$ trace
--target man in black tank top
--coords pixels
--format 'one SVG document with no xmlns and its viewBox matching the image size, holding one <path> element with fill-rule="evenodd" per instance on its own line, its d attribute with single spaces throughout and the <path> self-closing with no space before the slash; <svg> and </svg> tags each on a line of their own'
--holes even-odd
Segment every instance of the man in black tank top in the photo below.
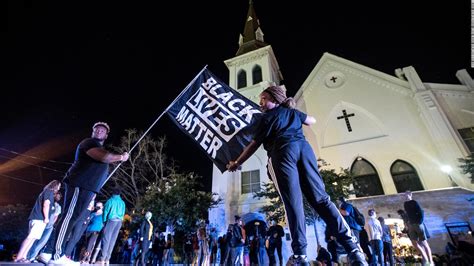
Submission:
<svg viewBox="0 0 474 266">
<path fill-rule="evenodd" d="M 106 150 L 103 146 L 105 140 L 107 139 L 110 128 L 108 124 L 104 122 L 96 122 L 92 128 L 92 136 L 81 141 L 76 150 L 75 160 L 63 179 L 64 195 L 63 213 L 57 225 L 56 235 L 49 240 L 55 241 L 53 249 L 46 250 L 40 256 L 41 261 L 58 265 L 64 264 L 71 265 L 79 265 L 79 262 L 73 261 L 69 258 L 70 254 L 65 254 L 65 250 L 71 250 L 77 243 L 77 241 L 67 241 L 67 237 L 72 231 L 77 222 L 82 222 L 80 218 L 88 211 L 87 207 L 106 182 L 110 163 L 127 161 L 129 157 L 128 153 L 117 154 Z M 51 254 L 55 255 L 51 260 Z"/>
</svg>

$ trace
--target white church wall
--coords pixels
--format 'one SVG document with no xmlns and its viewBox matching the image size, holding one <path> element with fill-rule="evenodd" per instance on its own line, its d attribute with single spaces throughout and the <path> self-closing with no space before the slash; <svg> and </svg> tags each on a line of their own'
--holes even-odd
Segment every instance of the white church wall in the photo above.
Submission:
<svg viewBox="0 0 474 266">
<path fill-rule="evenodd" d="M 441 163 L 446 166 L 449 166 L 452 170 L 449 176 L 459 185 L 469 188 L 473 188 L 473 187 L 469 180 L 460 173 L 458 158 L 463 157 L 465 153 L 463 145 L 459 137 L 458 131 L 454 128 L 444 110 L 432 91 L 421 91 L 416 93 L 415 98 L 419 106 L 420 114 L 425 125 L 429 130 L 433 144 L 436 148 L 439 154 L 438 158 Z"/>
<path fill-rule="evenodd" d="M 466 91 L 440 90 L 436 90 L 435 95 L 439 102 L 442 106 L 445 112 L 448 117 L 454 128 L 459 129 L 470 127 L 474 127 L 474 94 L 470 93 Z"/>
<path fill-rule="evenodd" d="M 398 159 L 408 162 L 415 168 L 425 189 L 447 187 L 451 185 L 448 176 L 439 169 L 443 163 L 428 131 L 423 122 L 413 97 L 413 93 L 406 82 L 372 70 L 368 71 L 362 66 L 355 67 L 352 62 L 325 54 L 316 68 L 316 72 L 312 73 L 301 89 L 300 99 L 304 99 L 305 111 L 314 116 L 318 119 L 318 123 L 311 127 L 318 143 L 310 142 L 314 146 L 319 146 L 319 156 L 331 164 L 331 168 L 349 168 L 357 156 L 361 156 L 370 162 L 377 169 L 385 194 L 397 193 L 390 171 L 391 165 Z M 349 120 L 352 131 L 348 132 L 348 127 L 343 120 L 336 118 L 343 115 L 342 110 L 346 110 L 346 114 L 354 114 Z M 335 76 L 343 82 L 332 86 L 330 78 Z"/>
<path fill-rule="evenodd" d="M 267 158 L 266 153 L 261 146 L 253 156 L 252 156 L 242 165 L 242 169 L 232 173 L 226 172 L 222 174 L 214 165 L 213 168 L 213 173 L 212 192 L 217 193 L 224 200 L 220 206 L 215 209 L 224 209 L 222 210 L 210 210 L 209 215 L 209 221 L 219 223 L 220 227 L 226 228 L 227 225 L 234 222 L 234 215 L 241 215 L 250 212 L 258 212 L 260 209 L 266 202 L 265 200 L 260 200 L 253 197 L 253 193 L 241 194 L 241 173 L 245 171 L 259 170 L 261 183 L 266 183 L 270 182 L 266 170 L 266 164 Z"/>
</svg>

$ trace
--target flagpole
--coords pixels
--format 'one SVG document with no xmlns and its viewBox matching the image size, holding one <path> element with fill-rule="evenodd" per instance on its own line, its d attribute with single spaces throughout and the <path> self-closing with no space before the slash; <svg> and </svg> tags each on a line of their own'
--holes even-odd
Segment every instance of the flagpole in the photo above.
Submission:
<svg viewBox="0 0 474 266">
<path fill-rule="evenodd" d="M 151 129 L 161 118 L 174 104 L 189 88 L 207 67 L 207 65 L 206 64 L 203 68 L 191 81 L 171 103 L 158 117 L 151 125 L 142 135 L 139 139 L 132 147 L 127 153 L 131 153 L 134 149 L 141 141 L 147 134 Z M 113 170 L 109 175 L 102 185 L 103 186 L 118 169 L 122 164 L 124 162 L 120 162 Z"/>
</svg>

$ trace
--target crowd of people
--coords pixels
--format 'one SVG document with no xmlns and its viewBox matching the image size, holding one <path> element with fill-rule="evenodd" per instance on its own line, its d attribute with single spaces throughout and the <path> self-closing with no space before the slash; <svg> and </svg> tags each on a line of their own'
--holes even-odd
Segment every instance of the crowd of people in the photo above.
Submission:
<svg viewBox="0 0 474 266">
<path fill-rule="evenodd" d="M 64 204 L 61 200 L 61 181 L 55 180 L 44 187 L 31 211 L 29 234 L 22 244 L 15 260 L 22 263 L 37 262 L 56 265 L 103 264 L 118 263 L 138 265 L 171 265 L 174 261 L 175 249 L 179 248 L 184 252 L 180 261 L 187 265 L 265 265 L 268 257 L 271 264 L 276 264 L 276 257 L 279 265 L 283 265 L 282 248 L 283 227 L 272 220 L 271 225 L 268 229 L 264 221 L 254 221 L 249 229 L 245 231 L 241 216 L 235 216 L 235 223 L 231 224 L 226 232 L 219 236 L 216 227 L 210 226 L 208 222 L 200 221 L 195 232 L 191 232 L 185 235 L 180 247 L 175 246 L 175 236 L 170 233 L 160 232 L 159 228 L 151 221 L 152 213 L 148 211 L 143 216 L 140 221 L 136 221 L 137 229 L 125 236 L 122 228 L 126 206 L 120 195 L 120 188 L 115 187 L 110 196 L 104 204 L 94 198 L 88 204 L 85 214 L 81 215 L 70 231 L 68 235 L 64 236 L 65 246 L 64 254 L 69 262 L 56 262 L 47 252 L 54 249 L 56 232 L 60 229 L 59 217 L 68 213 L 62 212 Z"/>
<path fill-rule="evenodd" d="M 303 196 L 327 225 L 328 253 L 320 248 L 320 254 L 334 255 L 333 262 L 337 260 L 339 252 L 345 252 L 351 265 L 384 264 L 384 260 L 394 265 L 387 228 L 382 217 L 378 217 L 375 209 L 368 210 L 369 219 L 363 219 L 357 209 L 342 198 L 338 208 L 330 199 L 319 171 L 316 156 L 304 136 L 302 127 L 314 124 L 316 119 L 296 109 L 294 100 L 286 96 L 286 90 L 281 86 L 269 86 L 260 95 L 260 107 L 264 114 L 251 141 L 237 158 L 227 164 L 228 171 L 236 171 L 262 144 L 268 154 L 268 175 L 275 184 L 284 204 L 291 238 L 291 246 L 293 253 L 287 262 L 291 265 L 310 265 L 306 253 L 307 248 Z M 107 181 L 110 163 L 127 161 L 130 155 L 126 152 L 119 154 L 106 150 L 103 145 L 110 131 L 109 124 L 97 121 L 92 128 L 92 136 L 83 140 L 76 149 L 75 160 L 62 181 L 55 180 L 46 186 L 38 197 L 29 217 L 29 234 L 23 242 L 17 255 L 16 262 L 28 262 L 36 259 L 45 263 L 60 265 L 79 265 L 79 261 L 90 263 L 99 262 L 109 265 L 119 235 L 125 213 L 125 204 L 120 195 L 120 188 L 115 187 L 104 206 L 99 202 L 95 203 L 95 198 Z M 196 232 L 187 236 L 183 246 L 185 263 L 196 265 L 208 265 L 212 263 L 235 265 L 246 265 L 248 260 L 251 265 L 263 265 L 267 255 L 270 264 L 282 263 L 281 244 L 282 232 L 275 223 L 269 228 L 255 224 L 245 231 L 241 218 L 236 216 L 235 223 L 230 225 L 226 233 L 217 239 L 217 233 L 203 223 Z M 120 261 L 144 265 L 150 262 L 159 265 L 169 263 L 173 256 L 173 236 L 156 230 L 151 221 L 152 213 L 147 211 L 135 236 L 131 236 L 124 243 Z M 407 200 L 404 205 L 408 235 L 426 263 L 433 264 L 431 252 L 426 239 L 426 230 L 423 223 L 423 211 L 417 202 L 411 199 L 411 193 L 407 193 Z M 84 236 L 86 240 L 80 249 L 78 244 Z"/>
<path fill-rule="evenodd" d="M 396 264 L 392 242 L 393 236 L 389 226 L 385 222 L 384 217 L 377 217 L 377 211 L 372 208 L 367 211 L 368 218 L 364 218 L 364 215 L 359 213 L 358 209 L 342 197 L 339 200 L 339 208 L 341 213 L 357 240 L 359 247 L 365 255 L 367 262 L 371 265 L 388 265 L 392 266 Z M 404 230 L 422 259 L 422 265 L 434 265 L 432 254 L 428 243 L 429 233 L 424 223 L 424 213 L 422 208 L 416 201 L 412 199 L 412 192 L 408 191 L 403 194 L 407 198 L 403 203 L 404 209 L 398 210 L 398 213 L 403 220 Z M 320 248 L 319 257 L 318 261 L 326 265 L 336 264 L 341 262 L 341 257 L 346 253 L 328 229 L 326 233 L 327 250 Z"/>
</svg>

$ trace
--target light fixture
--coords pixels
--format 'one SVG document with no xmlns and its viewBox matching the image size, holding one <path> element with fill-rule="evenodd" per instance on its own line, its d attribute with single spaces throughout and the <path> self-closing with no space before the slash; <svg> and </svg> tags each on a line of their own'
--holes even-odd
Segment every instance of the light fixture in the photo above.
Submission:
<svg viewBox="0 0 474 266">
<path fill-rule="evenodd" d="M 449 165 L 443 165 L 442 167 L 441 165 L 441 169 L 444 173 L 448 174 L 452 172 L 451 171 L 454 169 Z"/>
<path fill-rule="evenodd" d="M 449 165 L 443 165 L 442 167 L 441 165 L 441 170 L 448 175 L 449 179 L 451 183 L 451 186 L 456 187 L 458 186 L 456 182 L 455 182 L 450 174 L 452 172 L 453 168 Z"/>
</svg>

